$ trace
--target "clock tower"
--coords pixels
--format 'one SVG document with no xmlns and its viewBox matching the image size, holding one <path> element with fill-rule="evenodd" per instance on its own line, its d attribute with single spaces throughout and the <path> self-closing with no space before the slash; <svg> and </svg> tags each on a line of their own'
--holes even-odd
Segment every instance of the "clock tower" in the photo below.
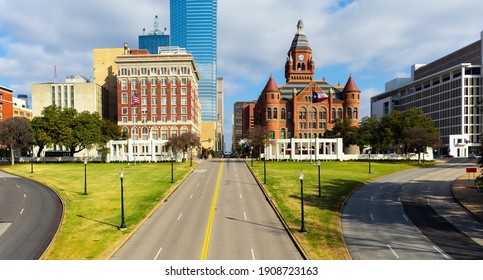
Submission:
<svg viewBox="0 0 483 280">
<path fill-rule="evenodd" d="M 297 26 L 297 32 L 293 40 L 289 51 L 288 52 L 287 61 L 285 67 L 285 74 L 286 82 L 295 81 L 312 81 L 315 68 L 315 65 L 312 56 L 312 51 L 310 47 L 306 36 L 303 29 L 304 27 L 302 20 L 299 20 Z"/>
</svg>

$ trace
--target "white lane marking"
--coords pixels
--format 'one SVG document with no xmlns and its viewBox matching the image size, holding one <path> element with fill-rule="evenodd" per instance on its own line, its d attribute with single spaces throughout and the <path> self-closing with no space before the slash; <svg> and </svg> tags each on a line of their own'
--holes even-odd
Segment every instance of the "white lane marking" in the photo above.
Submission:
<svg viewBox="0 0 483 280">
<path fill-rule="evenodd" d="M 252 258 L 254 260 L 256 260 L 253 248 L 251 248 Z"/>
<path fill-rule="evenodd" d="M 390 245 L 387 245 L 387 246 L 396 257 L 398 260 L 399 258 L 399 257 Z"/>
<path fill-rule="evenodd" d="M 237 182 L 239 188 L 240 184 L 238 181 L 238 184 Z"/>
<path fill-rule="evenodd" d="M 237 178 L 238 178 L 238 174 L 235 174 Z"/>
<path fill-rule="evenodd" d="M 427 204 L 430 204 L 429 198 L 427 198 Z"/>
<path fill-rule="evenodd" d="M 201 184 L 199 183 L 196 185 L 199 186 Z"/>
<path fill-rule="evenodd" d="M 178 218 L 177 220 L 179 221 L 181 218 L 183 214 L 184 213 L 181 213 Z"/>
<path fill-rule="evenodd" d="M 380 190 L 383 189 L 384 185 L 383 185 L 379 187 Z"/>
<path fill-rule="evenodd" d="M 372 220 L 373 221 L 374 221 L 374 217 L 372 213 L 371 212 L 370 216 Z"/>
<path fill-rule="evenodd" d="M 240 199 L 243 199 L 242 194 L 240 194 Z"/>
<path fill-rule="evenodd" d="M 244 213 L 244 217 L 246 221 L 247 220 L 247 216 L 245 211 Z"/>
<path fill-rule="evenodd" d="M 15 186 L 20 189 L 21 187 L 18 185 Z"/>
<path fill-rule="evenodd" d="M 20 213 L 21 216 L 24 211 L 24 209 L 23 207 Z"/>
<path fill-rule="evenodd" d="M 193 194 L 192 193 L 189 199 L 191 200 L 193 198 Z"/>
<path fill-rule="evenodd" d="M 370 201 L 372 202 L 374 198 L 374 196 L 371 196 L 371 200 Z"/>
<path fill-rule="evenodd" d="M 157 259 L 163 249 L 163 247 L 161 247 L 157 253 L 154 259 L 155 261 Z"/>
<path fill-rule="evenodd" d="M 432 247 L 441 254 L 447 259 L 452 259 L 447 255 L 441 250 L 437 247 L 435 246 Z"/>
<path fill-rule="evenodd" d="M 403 214 L 403 216 L 408 223 L 409 221 L 409 220 L 407 216 Z"/>
<path fill-rule="evenodd" d="M 407 187 L 405 186 L 403 186 L 402 189 L 403 190 Z"/>
<path fill-rule="evenodd" d="M 24 198 L 27 198 L 26 194 L 24 194 Z"/>
<path fill-rule="evenodd" d="M 427 189 L 427 191 L 430 191 L 430 186 L 428 186 Z"/>
</svg>

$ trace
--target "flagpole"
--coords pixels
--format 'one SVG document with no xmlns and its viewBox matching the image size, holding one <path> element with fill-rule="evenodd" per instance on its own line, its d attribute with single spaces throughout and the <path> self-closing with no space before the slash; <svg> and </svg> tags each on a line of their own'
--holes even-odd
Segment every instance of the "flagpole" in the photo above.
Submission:
<svg viewBox="0 0 483 280">
<path fill-rule="evenodd" d="M 309 122 L 310 130 L 309 145 L 310 163 L 312 166 L 312 154 L 311 147 L 312 129 L 312 109 L 314 98 L 314 91 L 312 90 L 311 106 L 310 107 L 309 114 L 309 118 L 310 124 Z"/>
</svg>

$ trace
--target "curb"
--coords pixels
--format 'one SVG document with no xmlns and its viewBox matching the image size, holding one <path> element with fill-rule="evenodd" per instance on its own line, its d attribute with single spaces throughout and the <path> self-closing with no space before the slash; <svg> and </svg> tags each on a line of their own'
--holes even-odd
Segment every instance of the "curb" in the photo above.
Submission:
<svg viewBox="0 0 483 280">
<path fill-rule="evenodd" d="M 452 196 L 456 203 L 457 203 L 468 213 L 479 222 L 482 223 L 483 223 L 483 219 L 476 215 L 472 212 L 462 203 L 458 199 L 455 195 L 454 192 L 454 186 L 459 178 L 461 177 L 459 177 L 455 180 L 454 180 L 452 184 L 450 189 L 451 193 Z"/>
<path fill-rule="evenodd" d="M 263 186 L 253 172 L 253 171 L 248 165 L 247 161 L 245 159 L 244 162 L 249 170 L 253 177 L 256 181 L 258 185 L 265 197 L 267 201 L 276 214 L 278 218 L 284 227 L 290 238 L 299 252 L 302 256 L 304 260 L 310 260 L 310 259 L 307 254 L 303 249 L 301 245 L 298 242 L 298 241 L 291 231 L 288 225 L 283 218 L 281 214 L 276 207 L 273 202 L 269 197 L 268 194 Z"/>
</svg>

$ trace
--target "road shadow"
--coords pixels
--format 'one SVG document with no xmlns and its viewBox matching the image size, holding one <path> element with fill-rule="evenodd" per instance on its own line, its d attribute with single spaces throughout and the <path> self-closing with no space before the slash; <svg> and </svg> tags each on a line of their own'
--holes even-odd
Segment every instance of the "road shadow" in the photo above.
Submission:
<svg viewBox="0 0 483 280">
<path fill-rule="evenodd" d="M 118 229 L 120 228 L 118 227 L 120 226 L 116 225 L 102 221 L 86 217 L 82 215 L 76 215 L 79 217 L 87 220 L 94 221 L 94 222 L 106 225 L 117 228 Z"/>
</svg>

